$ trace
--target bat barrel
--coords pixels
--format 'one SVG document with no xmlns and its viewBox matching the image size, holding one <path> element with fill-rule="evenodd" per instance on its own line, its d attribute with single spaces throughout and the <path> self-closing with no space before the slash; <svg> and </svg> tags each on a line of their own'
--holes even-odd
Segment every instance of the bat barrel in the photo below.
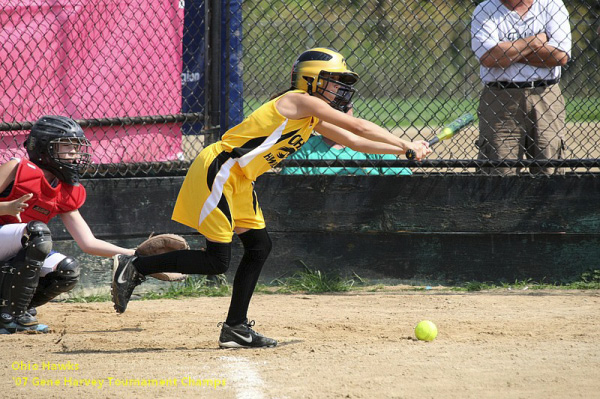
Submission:
<svg viewBox="0 0 600 399">
<path fill-rule="evenodd" d="M 449 124 L 445 130 L 447 129 L 454 133 L 463 128 L 474 121 L 474 117 L 472 114 L 468 113 L 462 116 Z"/>
</svg>

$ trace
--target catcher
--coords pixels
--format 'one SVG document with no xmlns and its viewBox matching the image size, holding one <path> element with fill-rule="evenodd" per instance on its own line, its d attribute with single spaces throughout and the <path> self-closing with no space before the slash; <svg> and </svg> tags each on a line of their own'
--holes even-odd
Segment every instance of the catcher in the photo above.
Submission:
<svg viewBox="0 0 600 399">
<path fill-rule="evenodd" d="M 365 153 L 404 155 L 407 150 L 413 150 L 418 161 L 431 152 L 426 141 L 407 142 L 374 124 L 346 113 L 354 92 L 358 75 L 347 68 L 345 60 L 341 54 L 327 48 L 316 48 L 304 52 L 295 61 L 292 71 L 292 87 L 261 106 L 238 125 L 226 132 L 220 141 L 205 148 L 190 167 L 179 193 L 172 218 L 176 221 L 197 230 L 206 237 L 206 250 L 187 250 L 146 257 L 121 255 L 116 255 L 111 295 L 118 313 L 125 311 L 134 288 L 149 274 L 162 271 L 211 275 L 224 273 L 229 268 L 232 236 L 235 231 L 244 246 L 244 254 L 235 275 L 231 302 L 226 320 L 222 325 L 218 346 L 228 348 L 251 347 L 275 347 L 278 341 L 259 334 L 253 330 L 254 321 L 248 321 L 247 313 L 253 292 L 263 266 L 271 250 L 272 245 L 253 186 L 257 177 L 273 168 L 283 159 L 297 151 L 309 138 L 313 130 L 337 143 Z"/>
<path fill-rule="evenodd" d="M 0 335 L 24 331 L 48 332 L 48 326 L 39 323 L 36 317 L 37 308 L 59 295 L 73 289 L 78 282 L 80 271 L 77 259 L 52 251 L 52 236 L 47 224 L 54 216 L 59 215 L 65 227 L 83 251 L 89 254 L 110 257 L 116 254 L 133 254 L 134 250 L 120 247 L 96 238 L 78 210 L 87 198 L 85 188 L 79 183 L 80 172 L 89 165 L 91 156 L 90 144 L 79 125 L 70 118 L 59 116 L 44 116 L 35 122 L 25 143 L 29 159 L 11 159 L 0 167 Z"/>
</svg>

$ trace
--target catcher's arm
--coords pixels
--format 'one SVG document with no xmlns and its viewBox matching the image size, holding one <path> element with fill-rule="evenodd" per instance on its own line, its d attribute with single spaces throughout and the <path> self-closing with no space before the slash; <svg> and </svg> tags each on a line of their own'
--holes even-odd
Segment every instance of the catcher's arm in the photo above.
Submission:
<svg viewBox="0 0 600 399">
<path fill-rule="evenodd" d="M 134 255 L 134 251 L 133 250 L 121 247 L 95 237 L 89 226 L 78 210 L 74 210 L 59 215 L 65 227 L 82 251 L 88 254 L 93 255 L 107 257 L 111 257 L 116 254 Z"/>
</svg>

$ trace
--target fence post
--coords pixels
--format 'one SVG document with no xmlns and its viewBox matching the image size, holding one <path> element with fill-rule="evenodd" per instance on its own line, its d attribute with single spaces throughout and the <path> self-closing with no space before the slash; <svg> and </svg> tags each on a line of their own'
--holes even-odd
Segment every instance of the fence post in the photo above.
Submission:
<svg viewBox="0 0 600 399">
<path fill-rule="evenodd" d="M 219 139 L 220 134 L 219 124 L 220 120 L 221 86 L 221 0 L 208 0 L 206 4 L 205 34 L 206 76 L 205 82 L 206 86 L 205 128 L 206 132 L 206 144 L 213 143 Z"/>
</svg>

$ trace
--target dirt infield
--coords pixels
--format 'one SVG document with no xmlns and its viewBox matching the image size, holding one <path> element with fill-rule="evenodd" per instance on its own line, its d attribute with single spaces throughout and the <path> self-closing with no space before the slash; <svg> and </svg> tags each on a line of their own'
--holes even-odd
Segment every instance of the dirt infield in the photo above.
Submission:
<svg viewBox="0 0 600 399">
<path fill-rule="evenodd" d="M 502 291 L 471 293 L 456 293 L 436 290 L 417 292 L 391 287 L 375 292 L 363 292 L 335 295 L 256 295 L 251 306 L 251 317 L 257 320 L 256 330 L 280 340 L 278 348 L 258 350 L 220 350 L 215 346 L 218 335 L 217 321 L 223 320 L 230 298 L 204 298 L 177 300 L 133 301 L 124 315 L 115 315 L 110 303 L 78 304 L 52 303 L 40 309 L 40 319 L 54 328 L 51 334 L 20 334 L 0 336 L 3 343 L 0 388 L 3 397 L 170 398 L 184 397 L 247 398 L 539 398 L 592 397 L 600 391 L 600 291 Z M 413 340 L 413 326 L 423 318 L 436 322 L 440 332 L 436 340 L 430 343 Z"/>
</svg>

